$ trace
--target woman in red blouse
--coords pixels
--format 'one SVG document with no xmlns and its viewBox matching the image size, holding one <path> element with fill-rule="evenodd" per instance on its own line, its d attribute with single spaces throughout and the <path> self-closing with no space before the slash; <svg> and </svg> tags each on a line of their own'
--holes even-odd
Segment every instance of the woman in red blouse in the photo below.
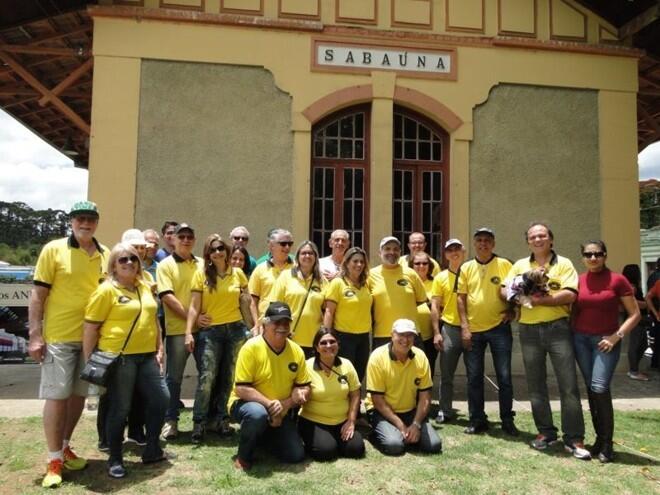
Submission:
<svg viewBox="0 0 660 495">
<path fill-rule="evenodd" d="M 588 241 L 581 247 L 583 261 L 588 271 L 579 276 L 579 286 L 578 295 L 574 305 L 572 322 L 576 360 L 585 380 L 593 424 L 597 437 L 591 450 L 592 456 L 597 456 L 601 463 L 613 461 L 613 451 L 612 442 L 614 425 L 610 383 L 620 356 L 621 347 L 620 342 L 624 336 L 632 331 L 640 319 L 640 312 L 634 298 L 634 292 L 629 282 L 621 274 L 610 271 L 606 266 L 607 250 L 604 241 Z M 622 305 L 628 317 L 619 325 L 619 308 Z"/>
</svg>

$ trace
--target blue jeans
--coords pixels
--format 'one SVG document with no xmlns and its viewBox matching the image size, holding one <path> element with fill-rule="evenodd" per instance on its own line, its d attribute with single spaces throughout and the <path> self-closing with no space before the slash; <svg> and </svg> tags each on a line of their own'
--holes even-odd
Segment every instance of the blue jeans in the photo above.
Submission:
<svg viewBox="0 0 660 495">
<path fill-rule="evenodd" d="M 179 417 L 179 405 L 181 390 L 181 386 L 187 361 L 190 354 L 186 349 L 184 343 L 185 335 L 166 336 L 166 381 L 170 396 L 169 406 L 164 419 L 168 420 L 177 421 Z M 198 373 L 200 368 L 199 352 L 197 343 L 198 337 L 198 333 L 193 334 L 195 342 L 193 356 L 196 362 Z"/>
<path fill-rule="evenodd" d="M 520 340 L 526 374 L 528 389 L 535 425 L 540 433 L 550 438 L 557 438 L 557 430 L 553 422 L 547 386 L 546 356 L 550 357 L 560 392 L 561 421 L 564 434 L 563 439 L 565 443 L 581 442 L 584 438 L 584 420 L 577 382 L 572 333 L 566 317 L 550 322 L 534 324 L 520 324 Z"/>
<path fill-rule="evenodd" d="M 106 435 L 110 450 L 110 460 L 121 461 L 125 426 L 136 386 L 143 399 L 145 409 L 146 443 L 142 458 L 151 459 L 159 457 L 162 452 L 159 443 L 159 436 L 164 420 L 165 411 L 169 400 L 169 393 L 155 358 L 155 353 L 127 354 L 118 358 L 118 364 L 114 370 L 107 387 L 108 409 L 106 423 Z"/>
<path fill-rule="evenodd" d="M 512 409 L 513 389 L 511 371 L 512 337 L 510 323 L 503 323 L 494 328 L 483 332 L 472 332 L 472 349 L 464 352 L 464 360 L 468 381 L 468 403 L 470 423 L 475 425 L 484 423 L 488 420 L 484 410 L 484 369 L 486 349 L 489 345 L 496 374 L 499 390 L 498 394 L 500 419 L 505 422 L 513 419 L 514 413 Z"/>
<path fill-rule="evenodd" d="M 226 406 L 233 383 L 237 354 L 247 338 L 248 330 L 242 321 L 218 325 L 200 330 L 195 344 L 200 357 L 198 382 L 193 409 L 193 422 L 205 424 L 208 417 L 222 419 L 229 416 Z M 210 411 L 212 397 L 216 398 L 215 405 L 215 411 Z"/>
<path fill-rule="evenodd" d="M 425 418 L 422 422 L 419 441 L 415 444 L 405 444 L 403 436 L 399 430 L 375 409 L 373 409 L 368 412 L 369 421 L 373 429 L 371 436 L 372 442 L 384 455 L 402 455 L 407 448 L 418 449 L 420 452 L 433 454 L 442 452 L 442 443 L 440 438 L 435 430 Z M 412 425 L 414 419 L 416 410 L 414 409 L 404 413 L 396 413 L 406 426 Z"/>
<path fill-rule="evenodd" d="M 240 424 L 238 456 L 241 460 L 252 462 L 256 448 L 258 443 L 269 446 L 274 453 L 282 462 L 291 463 L 301 462 L 305 456 L 303 444 L 295 423 L 288 413 L 280 426 L 274 428 L 269 425 L 269 416 L 265 407 L 257 402 L 247 402 L 239 400 L 232 405 L 232 418 Z"/>
<path fill-rule="evenodd" d="M 602 339 L 604 335 L 588 335 L 575 332 L 573 336 L 576 360 L 585 381 L 586 387 L 593 392 L 598 393 L 603 393 L 608 391 L 614 372 L 620 357 L 621 350 L 621 346 L 619 342 L 609 353 L 605 353 L 598 350 L 598 344 Z"/>
</svg>

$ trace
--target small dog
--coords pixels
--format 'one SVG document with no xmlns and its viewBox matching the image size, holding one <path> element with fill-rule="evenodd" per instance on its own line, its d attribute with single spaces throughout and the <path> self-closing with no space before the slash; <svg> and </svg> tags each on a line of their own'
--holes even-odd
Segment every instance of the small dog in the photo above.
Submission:
<svg viewBox="0 0 660 495">
<path fill-rule="evenodd" d="M 537 295 L 543 295 L 548 294 L 548 277 L 542 268 L 536 268 L 515 277 L 505 285 L 507 302 L 511 305 L 512 309 L 516 310 L 515 306 L 522 306 L 532 309 L 532 296 Z"/>
</svg>

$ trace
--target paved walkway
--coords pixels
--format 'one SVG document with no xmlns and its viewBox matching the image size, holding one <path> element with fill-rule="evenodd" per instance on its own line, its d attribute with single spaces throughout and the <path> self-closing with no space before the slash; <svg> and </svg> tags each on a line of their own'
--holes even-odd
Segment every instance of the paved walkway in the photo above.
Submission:
<svg viewBox="0 0 660 495">
<path fill-rule="evenodd" d="M 0 417 L 21 417 L 42 415 L 43 401 L 38 400 L 39 366 L 35 364 L 0 364 Z M 645 382 L 630 380 L 625 373 L 617 373 L 614 378 L 612 387 L 614 398 L 614 407 L 618 410 L 643 410 L 656 409 L 660 411 L 660 372 L 650 371 L 651 381 Z M 526 383 L 524 375 L 514 375 L 514 410 L 519 411 L 530 411 Z M 192 407 L 193 398 L 197 379 L 192 358 L 188 364 L 182 388 L 182 398 L 187 407 Z M 467 413 L 466 392 L 466 376 L 459 374 L 455 380 L 455 399 L 454 407 L 460 411 Z M 491 376 L 486 380 L 486 411 L 496 413 L 498 409 L 495 377 Z M 554 377 L 549 377 L 548 383 L 553 409 L 557 410 L 559 394 Z M 580 379 L 582 398 L 586 397 L 584 386 Z M 584 408 L 589 409 L 585 399 L 582 404 Z M 461 364 L 457 371 L 465 373 Z M 437 399 L 437 380 L 434 395 Z M 86 414 L 95 414 L 95 411 L 86 411 Z"/>
</svg>

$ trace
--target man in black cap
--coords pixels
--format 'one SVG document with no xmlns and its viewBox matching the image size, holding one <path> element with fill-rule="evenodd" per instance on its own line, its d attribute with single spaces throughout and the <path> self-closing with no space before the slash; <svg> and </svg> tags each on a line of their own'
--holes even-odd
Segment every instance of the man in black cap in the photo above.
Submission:
<svg viewBox="0 0 660 495">
<path fill-rule="evenodd" d="M 251 339 L 239 351 L 236 366 L 234 386 L 228 404 L 233 420 L 241 424 L 238 452 L 234 462 L 236 468 L 242 470 L 250 469 L 257 442 L 265 439 L 266 443 L 283 462 L 292 463 L 301 462 L 304 457 L 304 449 L 294 421 L 289 413 L 291 409 L 306 402 L 310 393 L 311 378 L 307 368 L 303 351 L 298 344 L 289 339 L 292 316 L 288 304 L 273 301 L 267 308 L 263 319 L 264 333 Z"/>
</svg>

